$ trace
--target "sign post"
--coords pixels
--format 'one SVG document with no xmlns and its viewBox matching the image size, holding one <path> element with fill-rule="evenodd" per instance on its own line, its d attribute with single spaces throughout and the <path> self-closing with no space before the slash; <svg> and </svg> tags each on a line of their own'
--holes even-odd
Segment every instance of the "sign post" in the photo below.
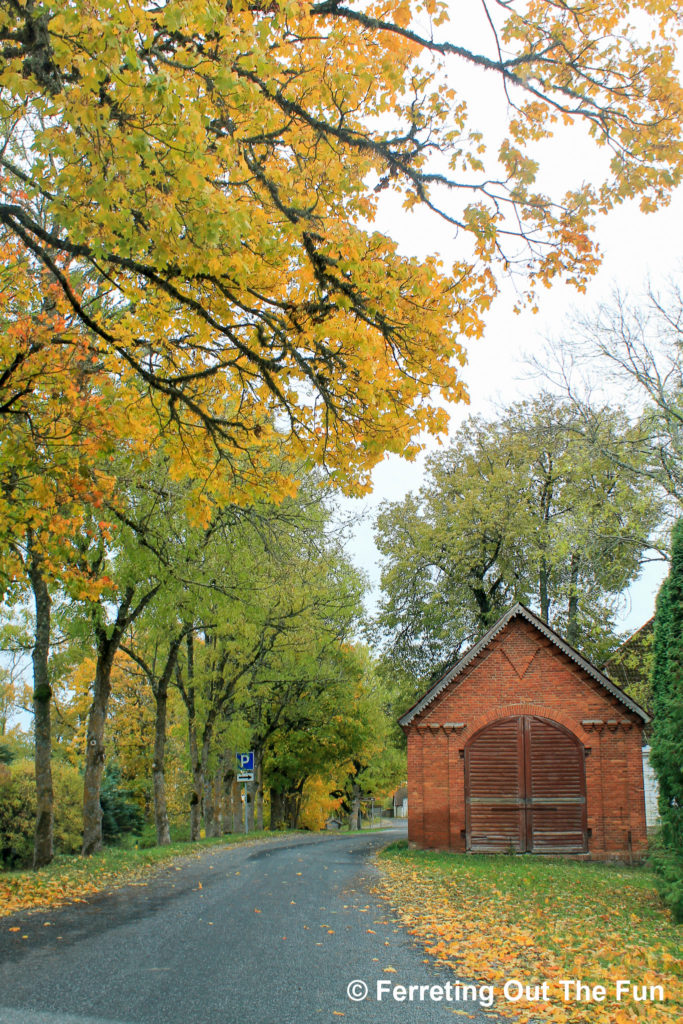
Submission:
<svg viewBox="0 0 683 1024">
<path fill-rule="evenodd" d="M 236 753 L 237 761 L 240 769 L 237 775 L 237 781 L 244 784 L 243 794 L 244 808 L 244 833 L 248 835 L 248 804 L 247 783 L 253 781 L 254 777 L 254 751 Z"/>
</svg>

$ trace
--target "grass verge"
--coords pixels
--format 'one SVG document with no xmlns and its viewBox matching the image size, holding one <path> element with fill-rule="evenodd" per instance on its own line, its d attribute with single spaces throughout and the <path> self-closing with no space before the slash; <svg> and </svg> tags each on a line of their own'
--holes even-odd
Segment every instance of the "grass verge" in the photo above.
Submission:
<svg viewBox="0 0 683 1024">
<path fill-rule="evenodd" d="M 20 911 L 60 906 L 67 903 L 80 902 L 91 895 L 127 884 L 147 879 L 179 857 L 197 857 L 207 848 L 300 834 L 292 833 L 258 831 L 247 834 L 233 834 L 193 842 L 175 842 L 168 846 L 135 848 L 110 847 L 87 858 L 76 856 L 57 856 L 49 866 L 36 872 L 30 870 L 0 871 L 0 918 Z"/>
<path fill-rule="evenodd" d="M 407 843 L 394 843 L 379 855 L 382 876 L 378 892 L 398 908 L 399 918 L 430 955 L 454 971 L 457 978 L 492 985 L 495 1000 L 491 1013 L 522 1022 L 537 1021 L 567 1024 L 679 1024 L 683 1019 L 683 928 L 676 925 L 658 897 L 653 874 L 644 868 L 527 856 L 474 856 L 407 850 Z M 590 988 L 601 985 L 590 1000 L 578 999 L 577 981 Z M 618 981 L 631 984 L 617 1000 Z M 505 985 L 510 995 L 522 995 L 514 1002 L 507 999 Z M 453 1003 L 452 1012 L 468 1016 Z"/>
</svg>

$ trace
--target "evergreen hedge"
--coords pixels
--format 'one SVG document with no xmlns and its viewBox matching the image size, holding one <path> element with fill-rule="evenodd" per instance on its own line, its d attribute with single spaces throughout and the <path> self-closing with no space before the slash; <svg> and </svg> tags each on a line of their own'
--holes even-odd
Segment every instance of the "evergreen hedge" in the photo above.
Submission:
<svg viewBox="0 0 683 1024">
<path fill-rule="evenodd" d="M 652 861 L 659 878 L 660 892 L 677 920 L 683 921 L 683 518 L 674 526 L 670 571 L 658 594 L 654 625 L 653 708 L 654 713 L 651 737 L 651 763 L 659 780 L 659 807 L 662 824 L 659 841 L 654 845 Z"/>
</svg>

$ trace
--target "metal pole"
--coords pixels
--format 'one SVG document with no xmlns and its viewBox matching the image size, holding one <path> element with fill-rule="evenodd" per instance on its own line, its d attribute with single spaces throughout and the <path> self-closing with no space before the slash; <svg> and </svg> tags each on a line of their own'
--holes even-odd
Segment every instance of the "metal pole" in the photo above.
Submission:
<svg viewBox="0 0 683 1024">
<path fill-rule="evenodd" d="M 247 785 L 245 781 L 244 786 L 244 830 L 245 834 L 248 834 L 248 812 L 247 789 Z"/>
</svg>

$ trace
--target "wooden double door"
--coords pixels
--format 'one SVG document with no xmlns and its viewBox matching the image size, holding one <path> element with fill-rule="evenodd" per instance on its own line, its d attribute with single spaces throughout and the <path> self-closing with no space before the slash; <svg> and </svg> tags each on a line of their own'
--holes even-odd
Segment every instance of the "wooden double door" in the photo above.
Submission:
<svg viewBox="0 0 683 1024">
<path fill-rule="evenodd" d="M 557 723 L 540 717 L 525 715 L 495 721 L 474 735 L 465 748 L 465 781 L 467 846 L 469 850 L 483 852 L 581 853 L 587 851 L 585 753 L 583 745 L 570 731 Z"/>
</svg>

